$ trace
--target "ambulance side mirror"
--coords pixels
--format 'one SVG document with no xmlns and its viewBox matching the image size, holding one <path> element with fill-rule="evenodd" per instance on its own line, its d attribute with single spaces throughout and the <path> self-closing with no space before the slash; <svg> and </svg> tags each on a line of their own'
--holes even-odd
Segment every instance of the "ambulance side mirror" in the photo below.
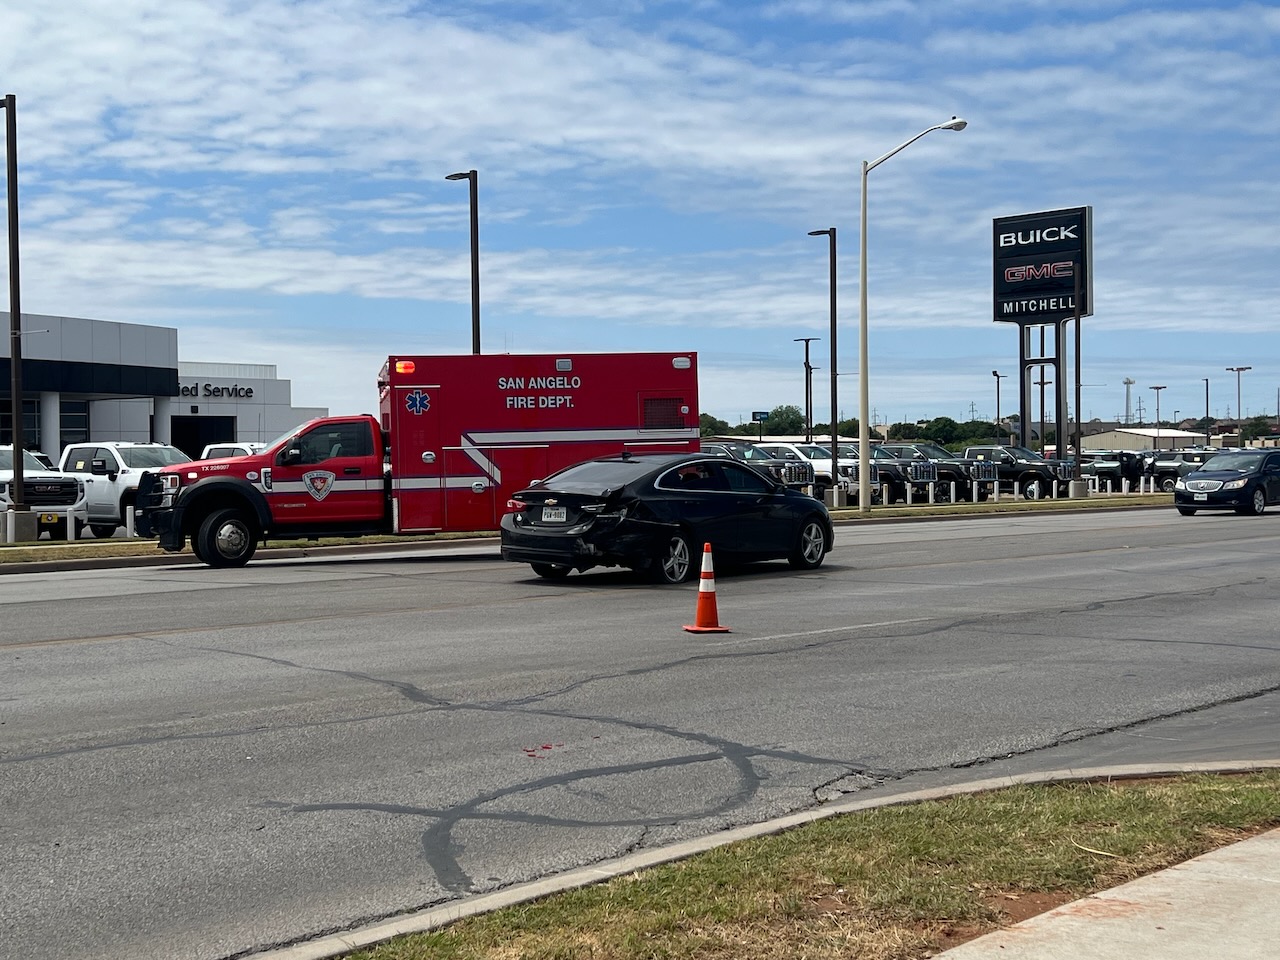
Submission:
<svg viewBox="0 0 1280 960">
<path fill-rule="evenodd" d="M 302 454 L 299 448 L 289 448 L 282 452 L 280 459 L 281 465 L 291 465 L 300 462 Z"/>
</svg>

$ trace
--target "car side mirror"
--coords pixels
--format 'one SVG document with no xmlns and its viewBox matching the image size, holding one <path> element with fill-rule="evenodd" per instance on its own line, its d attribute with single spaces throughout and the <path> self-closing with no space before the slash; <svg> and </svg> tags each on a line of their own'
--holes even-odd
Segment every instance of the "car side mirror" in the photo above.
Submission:
<svg viewBox="0 0 1280 960">
<path fill-rule="evenodd" d="M 300 462 L 302 456 L 300 448 L 288 448 L 281 453 L 279 462 L 283 465 L 292 465 Z"/>
<path fill-rule="evenodd" d="M 89 473 L 96 476 L 103 476 L 107 475 L 106 461 L 103 459 L 92 459 Z"/>
</svg>

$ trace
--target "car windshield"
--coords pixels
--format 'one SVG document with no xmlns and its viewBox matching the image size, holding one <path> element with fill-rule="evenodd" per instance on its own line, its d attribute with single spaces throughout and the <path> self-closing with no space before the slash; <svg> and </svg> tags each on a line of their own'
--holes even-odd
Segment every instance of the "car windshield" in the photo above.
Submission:
<svg viewBox="0 0 1280 960">
<path fill-rule="evenodd" d="M 1218 453 L 1200 466 L 1200 470 L 1229 470 L 1241 472 L 1255 471 L 1265 454 L 1249 452 Z"/>
<path fill-rule="evenodd" d="M 191 457 L 176 448 L 167 446 L 146 446 L 144 447 L 128 447 L 118 448 L 118 452 L 127 466 L 135 468 L 143 468 L 162 467 L 180 463 L 191 462 Z"/>
<path fill-rule="evenodd" d="M 23 450 L 23 472 L 47 472 L 49 468 L 45 466 L 28 451 Z M 14 471 L 14 457 L 12 448 L 7 450 L 0 450 L 0 471 Z"/>
<path fill-rule="evenodd" d="M 927 457 L 933 459 L 941 459 L 954 458 L 956 455 L 939 445 L 930 443 L 926 444 L 923 443 L 914 445 L 916 450 L 923 454 Z"/>
<path fill-rule="evenodd" d="M 900 458 L 892 452 L 879 446 L 872 446 L 870 455 L 872 459 L 896 460 Z M 841 458 L 860 458 L 859 449 L 857 445 L 847 444 L 841 444 L 839 450 Z"/>
<path fill-rule="evenodd" d="M 1008 452 L 1012 453 L 1016 458 L 1026 460 L 1043 460 L 1044 458 L 1039 454 L 1027 448 L 1015 446 L 1006 448 Z"/>
<path fill-rule="evenodd" d="M 814 444 L 799 444 L 795 447 L 803 456 L 809 459 L 830 459 L 832 455 L 828 448 Z"/>
<path fill-rule="evenodd" d="M 754 461 L 777 459 L 770 454 L 753 446 L 748 446 L 738 450 L 743 460 Z"/>
</svg>

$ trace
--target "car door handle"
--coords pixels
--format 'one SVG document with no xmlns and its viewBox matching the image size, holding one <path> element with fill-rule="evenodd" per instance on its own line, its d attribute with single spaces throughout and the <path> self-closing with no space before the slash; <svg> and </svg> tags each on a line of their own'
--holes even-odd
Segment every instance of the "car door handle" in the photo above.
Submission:
<svg viewBox="0 0 1280 960">
<path fill-rule="evenodd" d="M 343 472 L 348 475 L 355 474 L 359 474 L 361 469 L 358 467 L 350 466 L 344 468 Z"/>
</svg>

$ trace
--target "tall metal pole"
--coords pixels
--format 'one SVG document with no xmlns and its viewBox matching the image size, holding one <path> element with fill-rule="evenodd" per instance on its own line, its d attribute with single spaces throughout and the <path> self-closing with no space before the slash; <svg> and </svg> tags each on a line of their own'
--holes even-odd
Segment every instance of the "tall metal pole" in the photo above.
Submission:
<svg viewBox="0 0 1280 960">
<path fill-rule="evenodd" d="M 805 394 L 805 438 L 807 443 L 813 443 L 813 418 L 812 367 L 810 361 L 810 343 L 821 338 L 810 337 L 808 338 L 794 338 L 792 342 L 802 342 L 804 346 Z"/>
<path fill-rule="evenodd" d="M 870 167 L 867 161 L 861 163 L 860 240 L 859 301 L 860 305 L 859 342 L 859 437 L 858 508 L 860 514 L 867 515 L 870 511 L 870 451 L 869 406 L 868 321 L 867 267 L 868 175 Z"/>
<path fill-rule="evenodd" d="M 481 353 L 480 339 L 479 250 L 478 223 L 478 172 L 473 169 L 466 172 L 447 175 L 446 180 L 456 180 L 467 179 L 469 183 L 470 217 L 472 332 L 472 354 Z"/>
<path fill-rule="evenodd" d="M 1000 428 L 1001 416 L 1001 405 L 1000 380 L 1008 376 L 999 374 L 997 370 L 993 370 L 992 374 L 995 379 L 996 385 L 996 409 L 995 418 L 996 442 L 1001 443 L 1005 442 L 1001 438 Z"/>
<path fill-rule="evenodd" d="M 1243 432 L 1243 415 L 1241 397 L 1241 376 L 1242 372 L 1251 370 L 1252 366 L 1239 366 L 1225 369 L 1229 372 L 1235 372 L 1237 376 L 1237 424 L 1238 446 L 1244 447 Z"/>
<path fill-rule="evenodd" d="M 6 115 L 6 137 L 9 265 L 10 283 L 10 356 L 11 373 L 10 401 L 13 442 L 14 473 L 11 496 L 12 510 L 23 511 L 27 509 L 24 499 L 22 356 L 21 345 L 21 316 L 19 270 L 16 111 L 16 99 L 13 93 L 5 96 L 2 102 Z"/>
<path fill-rule="evenodd" d="M 1160 391 L 1166 389 L 1166 385 L 1150 386 L 1156 395 L 1156 410 L 1155 419 L 1156 429 L 1155 448 L 1157 451 L 1161 449 L 1161 441 L 1160 432 L 1161 428 L 1160 417 Z"/>
<path fill-rule="evenodd" d="M 830 346 L 830 379 L 832 478 L 832 490 L 839 491 L 838 411 L 837 326 L 837 231 L 834 226 L 823 230 L 809 231 L 810 236 L 828 235 L 829 239 L 829 300 L 830 322 L 829 336 Z M 837 504 L 839 500 L 838 493 L 833 493 L 832 505 Z"/>
<path fill-rule="evenodd" d="M 963 130 L 968 122 L 953 116 L 949 121 L 929 127 L 873 161 L 862 161 L 861 168 L 860 256 L 859 378 L 859 514 L 870 513 L 870 467 L 868 329 L 867 288 L 867 180 L 870 171 L 934 130 Z"/>
<path fill-rule="evenodd" d="M 1206 447 L 1212 446 L 1211 429 L 1210 396 L 1210 378 L 1203 378 L 1205 386 L 1205 412 Z"/>
</svg>

